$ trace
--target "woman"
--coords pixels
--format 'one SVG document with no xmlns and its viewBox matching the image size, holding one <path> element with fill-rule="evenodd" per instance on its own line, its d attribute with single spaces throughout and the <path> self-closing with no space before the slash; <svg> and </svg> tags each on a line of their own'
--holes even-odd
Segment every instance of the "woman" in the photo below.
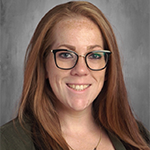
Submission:
<svg viewBox="0 0 150 150">
<path fill-rule="evenodd" d="M 148 150 L 150 145 L 149 133 L 140 123 L 135 120 L 128 103 L 126 90 L 123 78 L 120 61 L 119 53 L 115 37 L 111 27 L 109 23 L 99 9 L 90 3 L 86 2 L 77 2 L 73 1 L 57 6 L 48 12 L 41 20 L 34 34 L 28 47 L 25 62 L 24 83 L 20 106 L 17 118 L 5 125 L 1 128 L 2 142 L 2 149 L 18 149 L 57 150 L 61 149 L 66 150 L 78 150 L 82 149 L 91 150 L 108 150 L 126 150 L 133 150 L 138 149 Z"/>
</svg>

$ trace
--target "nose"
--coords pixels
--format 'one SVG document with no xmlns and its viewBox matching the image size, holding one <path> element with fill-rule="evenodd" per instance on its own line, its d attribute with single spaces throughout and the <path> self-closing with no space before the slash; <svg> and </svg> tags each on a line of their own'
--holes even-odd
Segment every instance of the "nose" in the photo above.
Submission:
<svg viewBox="0 0 150 150">
<path fill-rule="evenodd" d="M 89 70 L 85 62 L 85 56 L 83 55 L 79 55 L 79 58 L 77 63 L 75 67 L 71 69 L 71 75 L 73 75 L 76 76 L 74 75 L 79 76 L 84 76 L 88 75 L 89 71 Z"/>
</svg>

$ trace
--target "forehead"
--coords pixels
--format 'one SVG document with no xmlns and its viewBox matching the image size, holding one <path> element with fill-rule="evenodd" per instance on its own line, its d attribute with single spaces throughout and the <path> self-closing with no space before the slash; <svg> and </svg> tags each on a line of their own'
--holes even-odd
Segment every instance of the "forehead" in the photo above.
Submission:
<svg viewBox="0 0 150 150">
<path fill-rule="evenodd" d="M 89 28 L 89 29 L 98 28 L 98 27 L 94 22 L 87 18 L 82 16 L 75 16 L 74 18 L 68 17 L 69 18 L 65 18 L 60 21 L 56 24 L 56 29 L 63 29 L 67 27 L 67 29 L 73 29 L 71 28 L 76 27 L 78 29 L 82 28 L 83 26 Z"/>
<path fill-rule="evenodd" d="M 82 16 L 76 16 L 78 17 L 70 18 L 65 18 L 58 22 L 55 26 L 53 37 L 54 37 L 54 42 L 52 46 L 52 49 L 56 49 L 62 46 L 59 45 L 63 45 L 65 44 L 70 45 L 75 47 L 75 49 L 83 49 L 83 48 L 87 49 L 87 47 L 96 45 L 100 45 L 100 47 L 103 47 L 103 38 L 101 32 L 99 28 L 94 22 L 87 18 Z"/>
<path fill-rule="evenodd" d="M 90 42 L 94 41 L 96 42 L 103 41 L 103 38 L 100 30 L 98 26 L 94 22 L 87 18 L 82 16 L 76 16 L 78 17 L 70 18 L 65 18 L 60 21 L 56 24 L 54 33 L 55 43 L 57 41 L 65 42 L 64 40 L 70 41 L 73 40 L 72 42 L 78 41 L 79 42 L 84 42 L 85 39 L 85 42 L 91 41 Z"/>
</svg>

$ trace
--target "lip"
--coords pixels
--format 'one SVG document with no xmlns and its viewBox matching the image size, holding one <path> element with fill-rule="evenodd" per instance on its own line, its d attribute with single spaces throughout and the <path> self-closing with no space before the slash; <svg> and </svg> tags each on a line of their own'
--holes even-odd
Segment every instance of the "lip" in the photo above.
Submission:
<svg viewBox="0 0 150 150">
<path fill-rule="evenodd" d="M 81 92 L 87 90 L 91 85 L 92 84 L 79 83 L 81 84 L 77 83 L 68 83 L 66 84 L 68 88 L 72 90 L 77 92 Z"/>
</svg>

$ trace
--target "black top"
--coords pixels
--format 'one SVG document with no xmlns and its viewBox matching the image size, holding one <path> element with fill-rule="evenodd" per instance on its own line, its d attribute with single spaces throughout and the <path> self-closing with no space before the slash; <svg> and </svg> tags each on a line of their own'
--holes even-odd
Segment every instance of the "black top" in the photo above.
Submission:
<svg viewBox="0 0 150 150">
<path fill-rule="evenodd" d="M 17 118 L 14 122 L 12 121 L 4 125 L 0 128 L 1 142 L 0 147 L 1 145 L 1 150 L 35 150 L 34 144 L 33 142 L 29 130 L 30 132 L 30 126 L 26 124 L 25 127 L 27 129 L 23 129 L 18 120 Z M 127 145 L 124 143 L 113 134 L 107 131 L 109 137 L 115 149 L 116 150 L 129 150 Z M 144 127 L 140 125 L 140 129 L 143 136 L 147 142 L 148 143 L 150 143 L 150 135 L 148 131 L 146 131 Z"/>
</svg>

